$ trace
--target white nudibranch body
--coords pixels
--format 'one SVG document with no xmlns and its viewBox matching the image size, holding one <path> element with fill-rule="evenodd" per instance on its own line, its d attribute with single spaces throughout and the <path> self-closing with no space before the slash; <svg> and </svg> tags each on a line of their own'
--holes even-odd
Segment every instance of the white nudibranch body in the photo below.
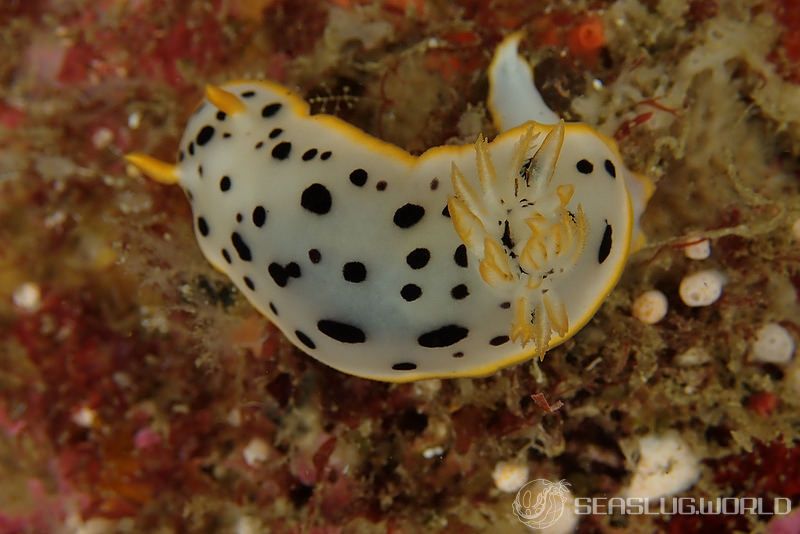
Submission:
<svg viewBox="0 0 800 534">
<path fill-rule="evenodd" d="M 173 166 L 136 153 L 127 159 L 158 181 L 181 184 L 191 202 L 197 239 L 204 255 L 219 270 L 300 349 L 338 370 L 367 378 L 399 382 L 436 377 L 479 376 L 544 352 L 575 334 L 589 320 L 617 282 L 628 254 L 633 224 L 631 203 L 622 173 L 626 172 L 614 142 L 579 124 L 544 125 L 528 121 L 488 142 L 481 137 L 474 145 L 436 147 L 416 157 L 329 115 L 309 115 L 307 103 L 284 87 L 268 82 L 238 82 L 206 89 L 207 99 L 191 117 L 180 145 L 179 163 Z"/>
</svg>

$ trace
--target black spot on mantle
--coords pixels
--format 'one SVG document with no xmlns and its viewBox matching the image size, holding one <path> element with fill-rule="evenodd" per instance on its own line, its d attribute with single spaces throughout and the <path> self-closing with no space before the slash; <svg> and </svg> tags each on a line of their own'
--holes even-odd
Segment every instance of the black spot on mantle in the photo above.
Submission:
<svg viewBox="0 0 800 534">
<path fill-rule="evenodd" d="M 394 224 L 401 228 L 405 229 L 415 225 L 421 220 L 425 213 L 425 209 L 421 206 L 414 204 L 408 203 L 397 209 L 394 215 L 393 220 Z"/>
<path fill-rule="evenodd" d="M 311 340 L 309 336 L 302 332 L 296 329 L 295 334 L 300 341 L 304 345 L 310 349 L 315 349 L 316 347 L 315 343 Z"/>
<path fill-rule="evenodd" d="M 367 270 L 363 263 L 355 261 L 353 262 L 349 262 L 345 264 L 342 271 L 343 277 L 346 281 L 353 283 L 359 283 L 364 281 L 367 276 Z"/>
<path fill-rule="evenodd" d="M 317 326 L 320 332 L 333 339 L 342 343 L 351 343 L 349 344 L 364 343 L 366 340 L 365 332 L 356 326 L 338 321 L 327 319 L 318 321 Z"/>
<path fill-rule="evenodd" d="M 248 262 L 252 260 L 251 252 L 249 247 L 239 234 L 237 232 L 233 232 L 231 236 L 231 240 L 233 245 L 237 252 L 241 260 Z"/>
<path fill-rule="evenodd" d="M 466 246 L 463 243 L 456 248 L 454 255 L 454 260 L 457 265 L 464 268 L 468 267 L 468 262 Z"/>
<path fill-rule="evenodd" d="M 352 171 L 349 176 L 350 182 L 354 185 L 358 187 L 363 187 L 366 183 L 368 179 L 368 173 L 363 169 L 359 168 Z"/>
<path fill-rule="evenodd" d="M 509 341 L 509 337 L 505 335 L 500 335 L 502 336 L 497 336 L 491 339 L 490 341 L 490 345 L 495 346 L 499 346 L 504 344 L 508 342 Z"/>
<path fill-rule="evenodd" d="M 319 215 L 324 215 L 330 211 L 332 203 L 332 198 L 328 189 L 323 185 L 319 183 L 314 183 L 305 189 L 301 196 L 301 206 L 307 210 Z"/>
<path fill-rule="evenodd" d="M 614 165 L 610 160 L 606 159 L 604 163 L 604 167 L 606 171 L 612 178 L 616 178 L 616 169 Z"/>
<path fill-rule="evenodd" d="M 265 224 L 267 217 L 267 213 L 266 209 L 262 206 L 257 206 L 252 213 L 252 218 L 254 225 L 260 228 Z"/>
<path fill-rule="evenodd" d="M 468 329 L 459 325 L 451 324 L 425 333 L 419 336 L 418 340 L 418 344 L 423 347 L 430 348 L 437 348 L 450 346 L 462 340 L 467 337 L 469 333 Z"/>
<path fill-rule="evenodd" d="M 262 108 L 262 117 L 267 118 L 271 117 L 275 115 L 279 112 L 282 107 L 282 103 L 271 103 Z"/>
<path fill-rule="evenodd" d="M 417 299 L 422 295 L 422 291 L 420 287 L 415 284 L 407 284 L 403 286 L 400 293 L 403 299 L 409 302 L 411 302 Z"/>
<path fill-rule="evenodd" d="M 601 243 L 598 252 L 598 263 L 602 264 L 606 260 L 610 253 L 612 246 L 612 227 L 606 221 L 606 225 Z"/>
<path fill-rule="evenodd" d="M 592 163 L 585 159 L 582 159 L 576 163 L 576 168 L 580 173 L 585 174 L 591 174 L 594 167 Z"/>
<path fill-rule="evenodd" d="M 461 300 L 467 297 L 469 293 L 468 287 L 464 284 L 459 284 L 451 289 L 451 295 L 453 299 L 457 300 Z"/>
<path fill-rule="evenodd" d="M 427 265 L 429 261 L 431 256 L 429 250 L 425 248 L 417 248 L 412 251 L 407 255 L 406 260 L 408 266 L 415 270 L 423 268 Z"/>
<path fill-rule="evenodd" d="M 290 142 L 285 141 L 277 144 L 273 149 L 271 153 L 273 158 L 280 160 L 284 160 L 288 158 L 291 152 L 292 146 Z"/>
<path fill-rule="evenodd" d="M 215 132 L 215 130 L 212 126 L 206 125 L 201 129 L 196 138 L 196 142 L 198 146 L 203 146 L 212 139 Z"/>
</svg>

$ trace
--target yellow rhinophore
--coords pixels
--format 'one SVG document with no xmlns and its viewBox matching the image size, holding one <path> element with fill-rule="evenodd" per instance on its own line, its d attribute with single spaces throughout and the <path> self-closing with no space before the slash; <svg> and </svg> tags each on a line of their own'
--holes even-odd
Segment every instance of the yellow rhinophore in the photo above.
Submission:
<svg viewBox="0 0 800 534">
<path fill-rule="evenodd" d="M 215 107 L 229 115 L 235 115 L 245 111 L 246 107 L 242 100 L 230 92 L 213 85 L 206 85 L 205 90 L 205 94 L 208 101 L 212 103 Z"/>
<path fill-rule="evenodd" d="M 162 161 L 145 154 L 135 152 L 126 155 L 124 159 L 153 180 L 166 185 L 176 184 L 179 180 L 179 171 L 177 166 Z"/>
</svg>

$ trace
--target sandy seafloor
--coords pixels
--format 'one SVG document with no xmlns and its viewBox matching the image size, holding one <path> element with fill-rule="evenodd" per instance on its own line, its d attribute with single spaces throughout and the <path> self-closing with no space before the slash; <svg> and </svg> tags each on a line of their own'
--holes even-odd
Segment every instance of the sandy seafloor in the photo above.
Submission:
<svg viewBox="0 0 800 534">
<path fill-rule="evenodd" d="M 679 473 L 687 479 L 673 494 L 682 497 L 764 497 L 762 515 L 591 515 L 580 518 L 578 532 L 800 532 L 797 511 L 777 522 L 769 514 L 776 496 L 800 506 L 800 358 L 762 364 L 753 357 L 753 343 L 764 324 L 777 323 L 796 343 L 800 292 L 800 194 L 800 4 L 791 0 L 604 0 L 571 2 L 516 0 L 224 0 L 171 2 L 155 0 L 4 0 L 0 8 L 0 532 L 344 532 L 526 532 L 512 512 L 513 492 L 502 492 L 491 475 L 500 461 L 533 479 L 566 480 L 575 497 L 607 497 L 642 492 L 642 444 L 651 438 L 683 444 L 655 488 L 666 488 Z M 525 29 L 521 51 L 535 66 L 537 84 L 549 105 L 569 120 L 582 120 L 617 140 L 628 167 L 652 178 L 657 188 L 643 220 L 649 246 L 632 256 L 618 286 L 586 328 L 539 363 L 526 362 L 481 379 L 435 380 L 397 386 L 339 374 L 299 352 L 204 260 L 194 238 L 189 206 L 179 188 L 155 185 L 124 164 L 121 155 L 137 149 L 173 162 L 183 125 L 209 82 L 268 77 L 310 98 L 314 111 L 331 113 L 414 153 L 445 143 L 470 143 L 480 133 L 496 135 L 485 105 L 488 61 L 504 34 Z M 727 279 L 720 299 L 707 307 L 686 307 L 677 290 L 686 274 L 713 268 Z M 633 299 L 651 288 L 664 292 L 670 307 L 665 319 L 652 326 L 633 316 Z M 685 241 L 710 237 L 711 256 L 698 261 L 685 257 Z"/>
</svg>

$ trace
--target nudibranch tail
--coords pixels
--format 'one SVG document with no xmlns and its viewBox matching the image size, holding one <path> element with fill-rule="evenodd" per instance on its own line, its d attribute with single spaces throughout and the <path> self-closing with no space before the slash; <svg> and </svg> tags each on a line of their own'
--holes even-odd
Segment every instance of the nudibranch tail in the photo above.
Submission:
<svg viewBox="0 0 800 534">
<path fill-rule="evenodd" d="M 474 146 L 476 155 L 476 171 L 480 185 L 481 195 L 473 188 L 457 165 L 450 166 L 454 194 L 448 201 L 453 226 L 469 251 L 479 259 L 479 276 L 491 287 L 507 290 L 515 296 L 513 317 L 508 337 L 524 346 L 532 341 L 535 355 L 542 356 L 548 348 L 554 331 L 560 337 L 567 336 L 570 322 L 565 304 L 553 282 L 576 264 L 586 244 L 589 228 L 582 204 L 569 209 L 575 194 L 575 185 L 570 183 L 554 184 L 554 177 L 564 141 L 565 127 L 562 120 L 542 137 L 534 125 L 528 126 L 519 138 L 511 155 L 503 187 L 497 184 L 497 170 L 484 138 L 480 135 Z"/>
<path fill-rule="evenodd" d="M 242 100 L 230 92 L 213 85 L 206 85 L 205 90 L 205 96 L 216 108 L 228 115 L 234 115 L 245 111 L 246 107 Z"/>
<path fill-rule="evenodd" d="M 523 35 L 520 31 L 507 36 L 497 48 L 488 72 L 490 83 L 488 103 L 497 130 L 503 131 L 532 120 L 545 124 L 552 124 L 558 122 L 559 118 L 546 104 L 534 84 L 532 69 L 526 60 L 518 54 L 518 47 Z"/>
<path fill-rule="evenodd" d="M 124 159 L 153 180 L 160 183 L 170 185 L 175 184 L 179 181 L 180 175 L 178 167 L 172 164 L 157 159 L 145 154 L 135 152 L 125 155 Z"/>
</svg>

